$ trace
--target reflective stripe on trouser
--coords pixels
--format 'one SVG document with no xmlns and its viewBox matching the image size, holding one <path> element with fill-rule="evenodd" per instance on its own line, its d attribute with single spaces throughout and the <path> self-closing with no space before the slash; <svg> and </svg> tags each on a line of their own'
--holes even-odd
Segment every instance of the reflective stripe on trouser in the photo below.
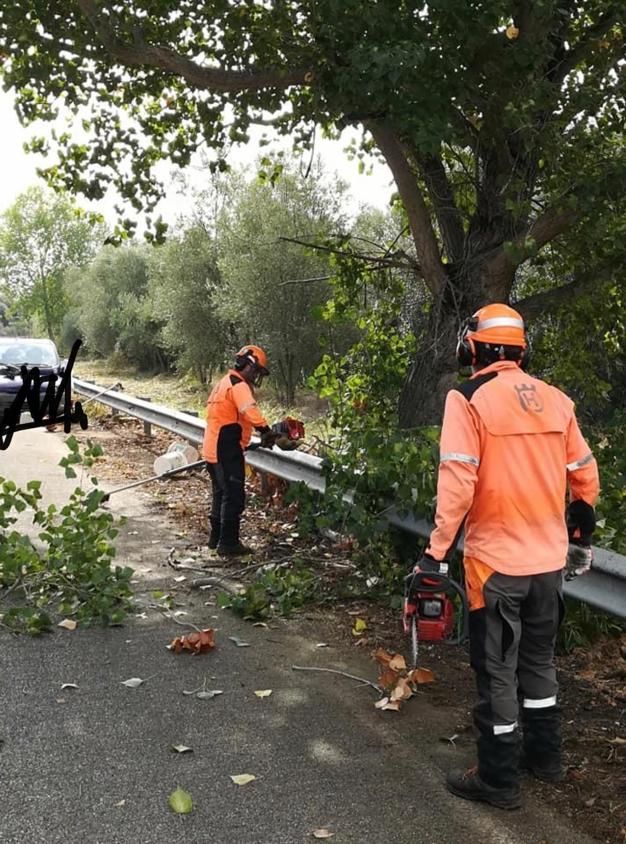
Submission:
<svg viewBox="0 0 626 844">
<path fill-rule="evenodd" d="M 474 709 L 474 722 L 479 731 L 478 752 L 480 774 L 488 783 L 503 775 L 497 768 L 506 767 L 504 745 L 510 744 L 510 759 L 515 756 L 518 739 L 516 730 L 519 714 L 518 696 L 528 701 L 548 701 L 556 698 L 557 686 L 554 653 L 556 636 L 562 616 L 562 571 L 518 577 L 493 572 L 481 585 L 484 605 L 470 612 L 470 657 L 477 681 L 478 701 Z M 529 707 L 521 711 L 525 722 L 527 713 L 538 710 Z M 543 711 L 555 711 L 554 704 Z"/>
</svg>

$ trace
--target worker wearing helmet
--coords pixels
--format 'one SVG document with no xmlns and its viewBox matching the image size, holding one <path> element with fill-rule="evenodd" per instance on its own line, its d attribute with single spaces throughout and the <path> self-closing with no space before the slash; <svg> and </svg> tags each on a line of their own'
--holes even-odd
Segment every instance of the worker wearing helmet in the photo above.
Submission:
<svg viewBox="0 0 626 844">
<path fill-rule="evenodd" d="M 255 345 L 248 345 L 241 348 L 236 356 L 234 366 L 217 384 L 208 397 L 206 426 L 203 444 L 203 456 L 207 462 L 212 484 L 212 507 L 210 515 L 210 528 L 209 547 L 226 556 L 235 556 L 249 553 L 249 549 L 239 541 L 240 521 L 245 505 L 245 482 L 244 451 L 250 443 L 253 429 L 260 431 L 262 445 L 271 446 L 275 437 L 266 420 L 259 410 L 253 389 L 260 386 L 264 377 L 268 376 L 267 355 L 263 349 Z"/>
<path fill-rule="evenodd" d="M 460 329 L 456 354 L 461 365 L 472 367 L 472 378 L 448 392 L 442 425 L 435 528 L 416 570 L 446 572 L 445 562 L 464 521 L 464 570 L 470 610 L 470 660 L 477 679 L 478 701 L 474 709 L 478 765 L 466 772 L 450 772 L 446 786 L 454 795 L 508 809 L 521 806 L 519 765 L 544 781 L 562 780 L 560 724 L 554 656 L 555 638 L 563 615 L 562 582 L 569 540 L 575 536 L 588 563 L 581 568 L 588 571 L 592 559 L 591 536 L 595 527 L 594 507 L 599 491 L 597 464 L 579 429 L 571 400 L 564 393 L 523 371 L 529 356 L 523 318 L 506 304 L 492 304 L 479 309 Z M 567 523 L 563 512 L 569 487 Z"/>
</svg>

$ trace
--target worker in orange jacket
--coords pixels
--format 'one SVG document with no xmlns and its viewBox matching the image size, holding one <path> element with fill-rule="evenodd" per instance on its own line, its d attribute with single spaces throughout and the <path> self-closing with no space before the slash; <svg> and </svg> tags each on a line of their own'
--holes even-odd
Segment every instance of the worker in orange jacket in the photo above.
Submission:
<svg viewBox="0 0 626 844">
<path fill-rule="evenodd" d="M 472 378 L 447 393 L 441 436 L 435 526 L 427 548 L 415 571 L 444 571 L 458 532 L 464 523 L 464 568 L 470 611 L 470 660 L 477 679 L 478 701 L 474 709 L 478 765 L 466 772 L 449 773 L 446 786 L 454 795 L 512 810 L 521 806 L 520 765 L 540 779 L 553 782 L 562 779 L 560 724 L 554 652 L 556 635 L 563 616 L 562 579 L 570 539 L 580 544 L 584 562 L 577 572 L 589 570 L 592 561 L 591 538 L 596 524 L 594 507 L 599 491 L 597 464 L 577 424 L 573 403 L 564 393 L 523 371 L 529 350 L 522 316 L 507 305 L 494 304 L 481 308 L 462 326 L 456 350 L 460 365 L 472 367 Z M 568 489 L 567 523 L 564 514 Z"/>
<path fill-rule="evenodd" d="M 205 434 L 203 444 L 203 456 L 207 462 L 212 484 L 212 506 L 210 516 L 210 527 L 209 548 L 216 549 L 223 556 L 235 556 L 247 554 L 251 550 L 240 542 L 240 520 L 245 507 L 245 474 L 244 451 L 250 443 L 253 429 L 260 431 L 262 446 L 271 446 L 277 437 L 258 408 L 254 391 L 269 374 L 267 356 L 263 349 L 255 345 L 248 345 L 241 348 L 236 356 L 234 366 L 217 384 L 208 397 Z"/>
</svg>

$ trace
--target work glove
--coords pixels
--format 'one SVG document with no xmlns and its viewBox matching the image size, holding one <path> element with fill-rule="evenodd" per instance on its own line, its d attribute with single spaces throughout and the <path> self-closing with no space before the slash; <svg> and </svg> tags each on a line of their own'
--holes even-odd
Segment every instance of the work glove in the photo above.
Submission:
<svg viewBox="0 0 626 844">
<path fill-rule="evenodd" d="M 279 437 L 279 434 L 271 429 L 272 428 L 267 427 L 259 431 L 261 436 L 260 439 L 260 446 L 264 448 L 272 448 Z"/>
<path fill-rule="evenodd" d="M 593 550 L 591 545 L 583 545 L 575 541 L 569 543 L 566 561 L 565 578 L 566 582 L 578 576 L 586 574 L 591 570 L 594 559 Z"/>
<path fill-rule="evenodd" d="M 413 590 L 413 585 L 415 581 L 415 575 L 422 573 L 430 573 L 447 575 L 448 571 L 448 565 L 447 561 L 437 561 L 431 555 L 424 553 L 407 576 L 405 579 L 405 594 L 410 595 Z"/>
<path fill-rule="evenodd" d="M 595 509 L 582 499 L 571 501 L 567 509 L 567 523 L 569 542 L 566 563 L 565 579 L 570 580 L 577 576 L 584 575 L 590 571 L 594 560 L 593 550 L 591 546 L 592 538 L 596 524 Z"/>
<path fill-rule="evenodd" d="M 282 435 L 277 438 L 275 443 L 281 450 L 288 451 L 297 449 L 299 444 L 297 440 L 292 439 L 286 435 Z"/>
</svg>

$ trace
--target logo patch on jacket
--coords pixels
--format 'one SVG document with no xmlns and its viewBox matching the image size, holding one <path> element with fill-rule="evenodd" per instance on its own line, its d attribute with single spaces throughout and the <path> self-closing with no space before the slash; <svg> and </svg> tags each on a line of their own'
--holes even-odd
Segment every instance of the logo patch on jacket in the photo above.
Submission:
<svg viewBox="0 0 626 844">
<path fill-rule="evenodd" d="M 539 413 L 543 411 L 544 407 L 542 398 L 539 394 L 536 386 L 532 384 L 522 384 L 514 386 L 517 393 L 518 399 L 523 410 L 529 412 L 535 412 Z"/>
</svg>

